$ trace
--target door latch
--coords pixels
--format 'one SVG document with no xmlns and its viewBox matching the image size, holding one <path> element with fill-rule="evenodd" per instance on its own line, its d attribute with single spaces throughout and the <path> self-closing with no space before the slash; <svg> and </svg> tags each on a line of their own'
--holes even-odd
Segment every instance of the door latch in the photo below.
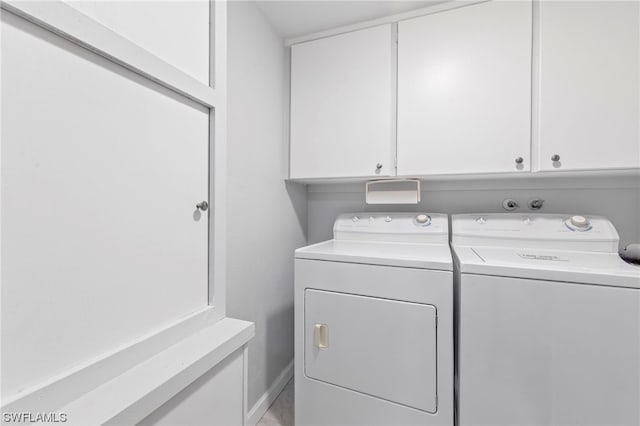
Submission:
<svg viewBox="0 0 640 426">
<path fill-rule="evenodd" d="M 315 324 L 314 329 L 314 341 L 315 345 L 320 349 L 328 349 L 329 345 L 328 336 L 328 326 L 325 324 Z"/>
</svg>

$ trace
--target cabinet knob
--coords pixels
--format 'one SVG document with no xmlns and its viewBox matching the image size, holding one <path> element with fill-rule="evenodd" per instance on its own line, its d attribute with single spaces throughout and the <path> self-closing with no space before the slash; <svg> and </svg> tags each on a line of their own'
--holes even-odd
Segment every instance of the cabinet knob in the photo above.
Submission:
<svg viewBox="0 0 640 426">
<path fill-rule="evenodd" d="M 196 208 L 202 211 L 207 211 L 209 207 L 209 205 L 207 201 L 202 201 L 196 205 Z"/>
<path fill-rule="evenodd" d="M 376 169 L 378 170 L 382 169 L 383 165 L 382 163 L 377 163 L 376 165 Z"/>
<path fill-rule="evenodd" d="M 551 158 L 552 161 L 555 162 L 559 161 L 560 160 L 560 156 L 558 154 L 554 154 Z"/>
<path fill-rule="evenodd" d="M 522 157 L 516 157 L 515 162 L 517 164 L 522 164 L 524 160 Z"/>
</svg>

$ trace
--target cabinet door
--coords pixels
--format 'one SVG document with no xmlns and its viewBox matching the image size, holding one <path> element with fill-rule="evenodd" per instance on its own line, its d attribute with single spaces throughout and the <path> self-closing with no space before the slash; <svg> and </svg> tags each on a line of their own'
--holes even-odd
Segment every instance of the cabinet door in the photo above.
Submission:
<svg viewBox="0 0 640 426">
<path fill-rule="evenodd" d="M 559 2 L 540 2 L 540 76 L 539 99 L 539 169 L 546 170 L 610 169 L 640 167 L 640 4 L 636 1 L 605 1 Z M 551 158 L 558 155 L 557 162 Z"/>
<path fill-rule="evenodd" d="M 496 2 L 478 4 L 407 20 L 399 23 L 398 70 L 398 175 L 411 175 L 483 173 L 526 171 L 530 169 L 531 55 L 532 6 L 530 2 Z"/>
<path fill-rule="evenodd" d="M 291 70 L 291 148 L 290 178 L 356 177 L 361 176 L 388 176 L 394 174 L 393 150 L 394 140 L 392 121 L 394 115 L 393 94 L 395 73 L 391 70 L 392 34 L 390 24 L 299 44 L 292 47 Z"/>
<path fill-rule="evenodd" d="M 196 210 L 196 204 L 208 198 L 209 110 L 183 97 L 15 15 L 3 10 L 0 16 L 1 58 L 0 95 L 1 123 L 1 282 L 2 396 L 6 398 L 79 365 L 132 342 L 207 306 L 208 298 L 208 213 Z"/>
</svg>

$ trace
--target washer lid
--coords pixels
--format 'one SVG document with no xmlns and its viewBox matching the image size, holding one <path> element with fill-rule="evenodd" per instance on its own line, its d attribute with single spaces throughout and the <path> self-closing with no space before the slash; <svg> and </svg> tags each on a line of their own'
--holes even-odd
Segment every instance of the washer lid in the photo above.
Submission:
<svg viewBox="0 0 640 426">
<path fill-rule="evenodd" d="M 460 269 L 462 273 L 511 277 L 518 277 L 550 281 L 569 282 L 613 286 L 636 288 L 640 289 L 640 266 L 626 263 L 616 253 L 604 253 L 521 248 L 475 247 L 453 245 L 455 252 L 460 262 Z"/>
<path fill-rule="evenodd" d="M 452 260 L 449 246 L 445 244 L 403 243 L 368 241 L 352 241 L 331 240 L 298 249 L 295 253 L 296 259 L 306 259 L 391 266 L 452 271 Z"/>
</svg>

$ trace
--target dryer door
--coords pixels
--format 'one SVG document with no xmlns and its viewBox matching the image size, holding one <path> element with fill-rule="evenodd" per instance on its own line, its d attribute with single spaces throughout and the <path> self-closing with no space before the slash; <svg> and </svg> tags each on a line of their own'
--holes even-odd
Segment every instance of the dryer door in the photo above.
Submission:
<svg viewBox="0 0 640 426">
<path fill-rule="evenodd" d="M 305 375 L 314 379 L 435 414 L 437 408 L 436 387 L 436 309 L 433 305 L 414 303 L 309 289 L 305 291 Z"/>
</svg>

